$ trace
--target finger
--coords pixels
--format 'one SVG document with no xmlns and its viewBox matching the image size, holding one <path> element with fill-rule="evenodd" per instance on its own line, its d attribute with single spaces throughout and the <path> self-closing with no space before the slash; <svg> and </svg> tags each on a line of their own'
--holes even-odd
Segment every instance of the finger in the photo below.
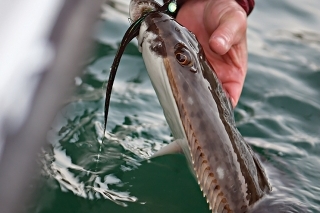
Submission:
<svg viewBox="0 0 320 213">
<path fill-rule="evenodd" d="M 232 101 L 233 106 L 235 107 L 239 99 L 243 86 L 246 74 L 247 68 L 247 54 L 246 41 L 245 39 L 235 46 L 234 44 L 230 50 L 229 50 L 227 54 L 221 56 L 222 61 L 216 61 L 214 64 L 216 73 L 219 79 L 221 80 L 223 87 L 229 95 Z"/>
<path fill-rule="evenodd" d="M 238 102 L 242 91 L 242 87 L 243 85 L 239 83 L 227 83 L 223 84 L 223 87 L 229 96 L 230 99 L 233 107 L 235 108 Z"/>
<path fill-rule="evenodd" d="M 242 8 L 239 8 L 237 11 L 231 10 L 223 15 L 220 20 L 219 24 L 215 31 L 211 34 L 209 41 L 209 45 L 212 51 L 220 55 L 223 55 L 229 51 L 232 46 L 239 43 L 246 35 L 247 21 L 246 22 L 247 17 L 246 14 Z"/>
</svg>

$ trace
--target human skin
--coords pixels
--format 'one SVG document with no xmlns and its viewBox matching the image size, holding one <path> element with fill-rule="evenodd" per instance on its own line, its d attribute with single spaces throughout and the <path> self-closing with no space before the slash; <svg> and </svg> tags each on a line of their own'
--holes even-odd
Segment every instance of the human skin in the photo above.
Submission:
<svg viewBox="0 0 320 213">
<path fill-rule="evenodd" d="M 233 107 L 236 106 L 240 97 L 247 71 L 247 40 L 246 36 L 247 22 L 247 12 L 234 0 L 186 0 L 181 6 L 177 15 L 176 20 L 181 24 L 186 27 L 196 35 L 203 48 L 208 60 L 214 69 L 225 90 L 230 97 Z"/>
</svg>

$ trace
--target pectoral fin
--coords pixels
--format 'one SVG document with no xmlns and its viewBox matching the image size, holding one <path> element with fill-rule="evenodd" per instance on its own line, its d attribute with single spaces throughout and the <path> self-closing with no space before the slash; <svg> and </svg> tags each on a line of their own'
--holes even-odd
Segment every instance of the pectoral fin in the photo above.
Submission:
<svg viewBox="0 0 320 213">
<path fill-rule="evenodd" d="M 178 139 L 174 141 L 165 146 L 155 153 L 154 154 L 152 157 L 152 158 L 164 155 L 171 154 L 179 153 L 183 153 L 181 146 L 178 144 L 181 144 L 182 139 Z"/>
</svg>

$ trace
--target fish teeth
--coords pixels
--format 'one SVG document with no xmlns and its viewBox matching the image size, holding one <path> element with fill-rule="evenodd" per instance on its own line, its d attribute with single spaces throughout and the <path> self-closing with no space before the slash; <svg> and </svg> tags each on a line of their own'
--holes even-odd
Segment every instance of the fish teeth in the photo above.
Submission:
<svg viewBox="0 0 320 213">
<path fill-rule="evenodd" d="M 223 194 L 221 191 L 217 196 L 216 201 L 214 207 L 214 211 L 218 211 L 219 205 L 220 203 L 223 198 Z"/>
</svg>

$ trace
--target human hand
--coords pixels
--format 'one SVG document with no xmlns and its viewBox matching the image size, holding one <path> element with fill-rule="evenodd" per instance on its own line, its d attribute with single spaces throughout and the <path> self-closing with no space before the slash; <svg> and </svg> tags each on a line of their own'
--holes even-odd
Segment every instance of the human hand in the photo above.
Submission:
<svg viewBox="0 0 320 213">
<path fill-rule="evenodd" d="M 196 35 L 204 50 L 207 59 L 213 67 L 225 90 L 229 94 L 233 107 L 235 107 L 240 97 L 244 82 L 247 70 L 247 45 L 246 40 L 247 14 L 239 4 L 234 0 L 187 0 L 181 7 L 177 15 L 176 20 Z"/>
</svg>

